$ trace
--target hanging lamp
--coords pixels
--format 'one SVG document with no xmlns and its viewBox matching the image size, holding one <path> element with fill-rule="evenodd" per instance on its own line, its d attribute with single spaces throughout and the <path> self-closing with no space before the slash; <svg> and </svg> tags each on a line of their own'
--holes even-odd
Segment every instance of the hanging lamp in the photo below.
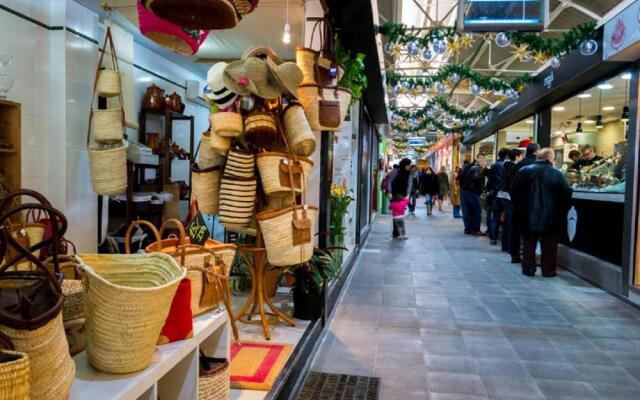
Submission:
<svg viewBox="0 0 640 400">
<path fill-rule="evenodd" d="M 600 88 L 599 92 L 598 109 L 598 114 L 596 117 L 596 128 L 599 129 L 603 128 L 603 116 L 600 114 L 599 113 L 601 109 L 601 99 L 602 91 Z"/>
</svg>

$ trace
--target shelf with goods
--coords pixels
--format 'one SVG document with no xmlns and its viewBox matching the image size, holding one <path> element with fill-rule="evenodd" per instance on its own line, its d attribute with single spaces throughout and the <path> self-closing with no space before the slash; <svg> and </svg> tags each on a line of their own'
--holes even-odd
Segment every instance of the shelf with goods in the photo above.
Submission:
<svg viewBox="0 0 640 400">
<path fill-rule="evenodd" d="M 21 104 L 6 100 L 0 99 L 0 142 L 12 147 L 0 147 L 0 176 L 4 175 L 4 182 L 0 182 L 1 185 L 13 190 L 21 188 Z"/>
<path fill-rule="evenodd" d="M 157 346 L 151 366 L 137 373 L 119 375 L 100 372 L 91 367 L 84 352 L 75 356 L 76 372 L 69 398 L 71 400 L 90 398 L 94 400 L 107 399 L 111 400 L 120 399 L 197 399 L 198 388 L 199 354 L 200 350 L 211 357 L 230 359 L 230 330 L 227 312 L 221 309 L 195 317 L 193 321 L 194 325 L 193 338 Z"/>
</svg>

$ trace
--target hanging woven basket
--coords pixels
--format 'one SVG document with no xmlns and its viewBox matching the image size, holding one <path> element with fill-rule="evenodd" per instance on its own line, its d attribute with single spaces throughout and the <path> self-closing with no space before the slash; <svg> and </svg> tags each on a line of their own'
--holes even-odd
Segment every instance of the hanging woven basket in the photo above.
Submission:
<svg viewBox="0 0 640 400">
<path fill-rule="evenodd" d="M 245 136 L 249 142 L 258 147 L 268 147 L 277 137 L 277 126 L 275 118 L 269 112 L 257 112 L 259 113 L 254 113 L 246 117 L 244 122 L 245 128 Z"/>
<path fill-rule="evenodd" d="M 125 192 L 127 188 L 127 160 L 126 156 L 127 142 L 123 142 L 120 146 L 109 148 L 89 148 L 90 171 L 93 189 L 96 194 L 105 196 L 121 194 Z"/>
<path fill-rule="evenodd" d="M 227 137 L 222 137 L 213 132 L 213 130 L 210 130 L 209 142 L 209 146 L 216 152 L 225 156 L 231 147 L 231 138 Z"/>
<path fill-rule="evenodd" d="M 311 84 L 299 86 L 298 91 L 299 99 L 302 104 L 310 126 L 313 131 L 340 131 L 342 128 L 342 122 L 345 120 L 350 103 L 352 94 L 350 90 L 338 87 L 324 87 Z"/>
<path fill-rule="evenodd" d="M 198 202 L 200 211 L 206 214 L 217 214 L 218 210 L 220 185 L 220 166 L 215 166 L 207 168 L 200 168 L 197 164 L 192 167 L 192 196 L 196 198 Z"/>
<path fill-rule="evenodd" d="M 143 0 L 143 5 L 148 9 L 159 17 L 182 27 L 189 29 L 206 29 L 210 30 L 229 29 L 235 27 L 241 19 L 240 15 L 231 0 Z"/>
<path fill-rule="evenodd" d="M 263 211 L 256 216 L 262 231 L 269 264 L 277 266 L 289 266 L 303 263 L 309 260 L 313 254 L 313 244 L 312 235 L 316 230 L 317 208 L 312 206 L 296 206 L 274 211 Z M 301 236 L 301 230 L 305 230 L 305 234 Z"/>
<path fill-rule="evenodd" d="M 224 175 L 228 177 L 247 178 L 251 178 L 255 177 L 255 155 L 251 152 L 233 148 L 228 153 L 224 171 Z"/>
<path fill-rule="evenodd" d="M 219 215 L 220 221 L 224 226 L 229 225 L 237 227 L 246 227 L 250 225 L 254 216 L 257 190 L 257 180 L 254 178 L 247 178 L 229 177 L 225 175 L 222 179 L 220 193 L 220 204 Z"/>
<path fill-rule="evenodd" d="M 243 122 L 242 115 L 234 112 L 218 112 L 210 115 L 210 120 L 213 132 L 222 137 L 235 137 L 240 136 L 243 132 L 244 127 Z"/>
<path fill-rule="evenodd" d="M 290 196 L 292 193 L 291 180 L 293 175 L 293 188 L 296 193 L 301 193 L 306 184 L 307 180 L 310 175 L 313 164 L 311 160 L 304 158 L 299 158 L 295 159 L 290 155 L 286 153 L 272 152 L 263 152 L 256 156 L 258 168 L 264 192 L 267 196 L 281 197 Z M 289 174 L 289 165 L 291 166 L 292 174 Z"/>
<path fill-rule="evenodd" d="M 223 165 L 225 161 L 225 157 L 224 153 L 213 148 L 210 144 L 211 137 L 211 133 L 208 131 L 203 133 L 200 140 L 199 149 L 199 154 L 197 159 L 197 163 L 200 167 L 205 169 L 211 167 L 219 166 Z"/>
<path fill-rule="evenodd" d="M 139 371 L 150 365 L 157 341 L 168 314 L 173 297 L 181 280 L 185 277 L 186 271 L 177 264 L 174 259 L 164 253 L 122 255 L 86 254 L 78 256 L 83 274 L 83 284 L 85 288 L 85 302 L 87 335 L 86 340 L 87 357 L 91 365 L 100 371 L 121 374 Z"/>
<path fill-rule="evenodd" d="M 98 77 L 96 90 L 99 96 L 104 97 L 113 97 L 117 96 L 121 94 L 121 79 L 119 71 L 111 69 L 103 69 L 98 71 Z"/>
<path fill-rule="evenodd" d="M 283 117 L 284 121 L 284 130 L 288 141 L 294 154 L 302 156 L 310 156 L 316 150 L 316 140 L 308 121 L 303 108 L 301 104 L 294 102 L 285 108 Z"/>
<path fill-rule="evenodd" d="M 92 109 L 93 119 L 94 139 L 96 143 L 105 144 L 110 144 L 122 142 L 124 135 L 124 125 L 123 120 L 124 116 L 122 108 L 116 108 L 112 109 Z"/>
</svg>

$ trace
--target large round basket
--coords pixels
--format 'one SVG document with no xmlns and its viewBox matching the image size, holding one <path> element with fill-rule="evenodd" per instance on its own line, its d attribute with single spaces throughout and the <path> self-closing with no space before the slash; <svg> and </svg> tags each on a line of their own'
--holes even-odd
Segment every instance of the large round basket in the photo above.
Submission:
<svg viewBox="0 0 640 400">
<path fill-rule="evenodd" d="M 117 195 L 125 192 L 127 187 L 127 158 L 126 153 L 127 145 L 125 141 L 119 146 L 111 148 L 89 148 L 90 169 L 93 189 L 96 194 L 101 195 Z"/>
<path fill-rule="evenodd" d="M 226 400 L 230 399 L 230 363 L 225 359 L 217 359 L 201 356 L 205 360 L 201 360 L 198 384 L 198 400 Z"/>
<path fill-rule="evenodd" d="M 225 154 L 217 150 L 210 146 L 211 134 L 208 130 L 202 134 L 200 141 L 197 163 L 202 168 L 207 168 L 211 167 L 220 166 L 224 164 L 225 158 Z"/>
<path fill-rule="evenodd" d="M 304 112 L 303 106 L 299 103 L 292 103 L 284 109 L 284 128 L 288 142 L 294 154 L 302 156 L 310 156 L 315 151 L 316 145 L 315 137 Z"/>
<path fill-rule="evenodd" d="M 29 358 L 29 400 L 67 399 L 75 373 L 75 364 L 70 355 L 62 320 L 62 314 L 58 312 L 58 315 L 44 325 L 33 330 L 14 329 L 0 324 L 0 332 L 9 337 L 14 345 L 16 351 L 26 353 Z"/>
<path fill-rule="evenodd" d="M 269 113 L 261 113 L 254 113 L 246 117 L 244 122 L 245 126 L 245 136 L 249 142 L 258 147 L 265 147 L 271 144 L 277 138 L 277 125 L 273 116 Z"/>
<path fill-rule="evenodd" d="M 214 133 L 215 133 L 222 137 L 235 137 L 240 136 L 243 132 L 244 127 L 242 115 L 234 112 L 218 112 L 210 115 L 210 120 Z"/>
<path fill-rule="evenodd" d="M 86 325 L 87 330 L 86 343 L 86 352 L 90 364 L 100 371 L 121 374 L 139 371 L 150 365 L 157 341 L 168 314 L 173 297 L 181 280 L 186 276 L 186 270 L 178 265 L 172 257 L 159 253 L 125 255 L 85 254 L 78 257 L 84 274 Z"/>
<path fill-rule="evenodd" d="M 344 74 L 345 70 L 343 65 L 339 63 L 336 64 L 338 74 L 336 77 L 330 80 L 324 80 L 318 83 L 318 79 L 323 79 L 327 74 L 322 74 L 319 78 L 314 71 L 316 67 L 318 55 L 318 51 L 310 48 L 298 47 L 296 50 L 296 62 L 303 74 L 302 84 L 317 84 L 329 86 L 335 86 L 340 80 Z"/>
<path fill-rule="evenodd" d="M 122 141 L 124 132 L 123 121 L 123 110 L 120 108 L 115 108 L 111 109 L 92 109 L 93 117 L 94 140 L 98 143 L 109 144 L 118 143 Z"/>
<path fill-rule="evenodd" d="M 225 175 L 222 179 L 220 194 L 220 203 L 219 214 L 220 222 L 224 225 L 242 226 L 245 227 L 250 225 L 254 214 L 256 200 L 257 182 L 256 178 L 248 178 L 228 177 Z"/>
<path fill-rule="evenodd" d="M 29 359 L 26 353 L 9 350 L 3 350 L 0 345 L 0 400 L 29 400 Z"/>
<path fill-rule="evenodd" d="M 300 219 L 305 214 L 311 225 L 310 232 L 316 232 L 317 208 L 312 206 L 297 206 L 296 208 L 290 207 L 274 211 L 263 211 L 257 215 L 258 222 L 262 231 L 268 260 L 271 265 L 278 266 L 290 266 L 306 262 L 312 257 L 314 244 L 312 238 L 307 243 L 301 244 L 294 244 L 294 233 L 293 224 L 295 212 L 296 219 Z"/>
<path fill-rule="evenodd" d="M 119 71 L 111 69 L 103 69 L 98 71 L 98 76 L 96 90 L 99 96 L 104 97 L 113 97 L 118 96 L 121 92 L 121 86 L 120 75 Z"/>
<path fill-rule="evenodd" d="M 199 210 L 206 214 L 216 214 L 218 211 L 220 183 L 220 166 L 215 166 L 207 168 L 200 168 L 197 164 L 192 167 L 192 195 L 198 200 Z"/>
<path fill-rule="evenodd" d="M 290 154 L 275 152 L 264 152 L 258 154 L 256 157 L 259 172 L 265 194 L 269 196 L 280 197 L 288 196 L 292 194 L 291 179 L 293 175 L 293 186 L 296 193 L 301 193 L 311 172 L 314 163 L 309 159 L 305 158 L 299 158 L 295 161 Z M 289 170 L 291 168 L 291 175 Z"/>
<path fill-rule="evenodd" d="M 352 94 L 350 90 L 344 88 L 326 87 L 321 87 L 311 84 L 299 86 L 298 91 L 299 98 L 302 104 L 310 126 L 313 131 L 338 131 L 342 130 L 342 121 L 344 121 L 350 104 Z M 322 119 L 320 113 L 320 100 L 331 101 L 339 101 L 339 123 L 334 126 L 328 126 L 321 123 Z"/>
<path fill-rule="evenodd" d="M 224 176 L 230 176 L 241 178 L 251 178 L 255 177 L 255 155 L 251 152 L 233 148 L 228 152 L 224 172 Z"/>
</svg>

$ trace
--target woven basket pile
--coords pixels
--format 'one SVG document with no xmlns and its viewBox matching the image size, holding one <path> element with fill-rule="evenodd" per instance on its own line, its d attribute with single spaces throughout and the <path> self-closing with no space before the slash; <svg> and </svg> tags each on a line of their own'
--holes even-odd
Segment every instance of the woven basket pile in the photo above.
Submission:
<svg viewBox="0 0 640 400">
<path fill-rule="evenodd" d="M 100 371 L 121 374 L 139 371 L 150 365 L 157 341 L 168 314 L 173 297 L 181 280 L 185 277 L 186 270 L 179 266 L 173 258 L 164 253 L 126 255 L 86 254 L 78 257 L 83 273 L 83 286 L 85 287 L 86 335 L 86 350 L 89 363 Z"/>
<path fill-rule="evenodd" d="M 242 115 L 234 112 L 218 112 L 210 115 L 210 122 L 214 133 L 222 137 L 239 137 L 243 132 L 244 128 Z"/>
</svg>

